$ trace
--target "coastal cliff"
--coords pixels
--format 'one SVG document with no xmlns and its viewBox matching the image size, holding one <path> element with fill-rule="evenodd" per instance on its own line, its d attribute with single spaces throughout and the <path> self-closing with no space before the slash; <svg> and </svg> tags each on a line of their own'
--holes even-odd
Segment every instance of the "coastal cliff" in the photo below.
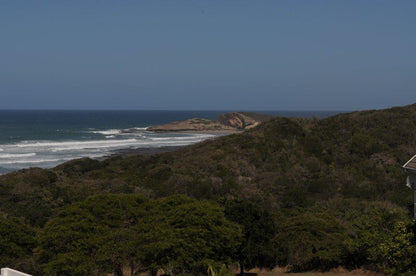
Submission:
<svg viewBox="0 0 416 276">
<path fill-rule="evenodd" d="M 147 128 L 148 131 L 165 132 L 174 131 L 181 131 L 204 132 L 236 132 L 252 128 L 256 126 L 264 120 L 254 118 L 248 113 L 232 112 L 222 114 L 218 117 L 216 121 L 208 119 L 198 118 L 194 118 L 183 121 L 177 121 L 167 124 L 162 125 L 154 126 Z M 273 116 L 267 116 L 268 120 Z"/>
<path fill-rule="evenodd" d="M 260 122 L 249 116 L 242 113 L 234 112 L 228 112 L 230 113 L 221 114 L 217 119 L 218 122 L 224 125 L 232 127 L 239 130 L 252 128 L 258 125 Z"/>
</svg>

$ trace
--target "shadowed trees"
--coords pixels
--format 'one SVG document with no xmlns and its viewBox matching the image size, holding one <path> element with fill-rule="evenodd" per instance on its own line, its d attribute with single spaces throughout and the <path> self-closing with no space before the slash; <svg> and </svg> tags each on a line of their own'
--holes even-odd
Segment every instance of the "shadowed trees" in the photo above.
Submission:
<svg viewBox="0 0 416 276">
<path fill-rule="evenodd" d="M 240 273 L 243 274 L 245 269 L 250 269 L 256 267 L 272 267 L 276 264 L 275 255 L 275 249 L 273 245 L 272 240 L 275 234 L 275 224 L 274 219 L 270 212 L 266 210 L 259 205 L 247 200 L 226 200 L 224 204 L 226 217 L 230 220 L 241 225 L 243 230 L 243 239 L 236 253 L 240 266 Z"/>
<path fill-rule="evenodd" d="M 209 264 L 231 263 L 234 249 L 240 244 L 241 232 L 237 225 L 226 220 L 222 209 L 218 205 L 205 201 L 199 201 L 183 196 L 174 196 L 159 200 L 152 200 L 140 195 L 118 195 L 108 194 L 91 197 L 82 202 L 66 207 L 48 222 L 39 237 L 39 262 L 43 264 L 43 269 L 46 275 L 80 275 L 110 273 L 121 276 L 123 267 L 130 267 L 132 276 L 137 272 L 149 270 L 154 272 L 161 268 L 168 272 L 181 273 L 204 274 Z"/>
<path fill-rule="evenodd" d="M 33 229 L 26 225 L 16 218 L 5 218 L 0 213 L 0 267 L 12 267 L 28 270 L 33 270 L 32 251 L 36 245 L 35 232 Z"/>
</svg>

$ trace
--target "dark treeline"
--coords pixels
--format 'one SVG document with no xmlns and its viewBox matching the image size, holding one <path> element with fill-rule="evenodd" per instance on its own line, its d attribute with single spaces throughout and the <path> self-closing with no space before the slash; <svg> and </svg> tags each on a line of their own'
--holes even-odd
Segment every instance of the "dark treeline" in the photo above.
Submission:
<svg viewBox="0 0 416 276">
<path fill-rule="evenodd" d="M 224 265 L 239 264 L 240 268 L 288 266 L 294 271 L 326 270 L 340 265 L 350 269 L 361 267 L 395 275 L 414 275 L 416 271 L 416 248 L 412 228 L 412 194 L 404 184 L 406 176 L 401 167 L 416 151 L 416 104 L 404 107 L 341 114 L 325 119 L 299 119 L 278 117 L 264 123 L 252 130 L 207 141 L 171 152 L 157 155 L 115 156 L 102 161 L 88 159 L 72 160 L 53 169 L 28 169 L 0 176 L 0 267 L 9 266 L 37 275 L 122 275 L 122 268 L 132 276 L 142 271 L 156 272 L 160 268 L 171 275 L 186 274 L 206 274 L 208 265 L 218 270 Z"/>
</svg>

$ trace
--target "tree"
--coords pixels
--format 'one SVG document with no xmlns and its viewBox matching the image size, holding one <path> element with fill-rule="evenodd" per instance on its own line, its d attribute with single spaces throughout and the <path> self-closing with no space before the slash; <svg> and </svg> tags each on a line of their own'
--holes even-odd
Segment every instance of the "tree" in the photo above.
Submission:
<svg viewBox="0 0 416 276">
<path fill-rule="evenodd" d="M 413 259 L 416 253 L 416 247 L 412 241 L 413 237 L 413 232 L 411 228 L 412 223 L 408 218 L 406 210 L 398 207 L 388 202 L 358 202 L 351 200 L 338 202 L 338 206 L 342 204 L 344 210 L 340 210 L 337 206 L 332 207 L 341 211 L 336 215 L 342 217 L 347 221 L 346 225 L 350 234 L 344 242 L 347 249 L 345 264 L 354 267 L 359 267 L 363 265 L 370 265 L 388 274 L 398 275 L 404 272 L 415 272 L 416 268 L 414 264 Z"/>
<path fill-rule="evenodd" d="M 113 273 L 118 276 L 122 276 L 122 268 L 130 267 L 132 275 L 140 271 L 150 270 L 154 273 L 160 268 L 172 273 L 187 272 L 194 274 L 205 273 L 209 264 L 231 263 L 233 250 L 240 243 L 241 231 L 237 225 L 226 220 L 223 209 L 216 204 L 205 201 L 199 201 L 183 196 L 175 196 L 159 200 L 151 200 L 141 195 L 123 195 L 105 194 L 91 197 L 82 202 L 66 207 L 48 222 L 40 235 L 38 253 L 40 262 L 46 275 L 82 275 L 106 273 Z"/>
<path fill-rule="evenodd" d="M 108 194 L 91 197 L 82 202 L 66 207 L 48 222 L 41 233 L 39 239 L 39 262 L 44 265 L 44 270 L 47 275 L 84 275 L 101 272 L 113 272 L 117 275 L 121 275 L 121 268 L 126 265 L 130 265 L 137 256 L 132 253 L 137 250 L 132 245 L 136 234 L 130 230 L 131 226 L 137 224 L 143 216 L 146 216 L 149 200 L 142 195 L 114 195 Z"/>
<path fill-rule="evenodd" d="M 278 246 L 279 260 L 282 265 L 290 265 L 294 271 L 301 271 L 315 269 L 327 269 L 338 265 L 342 263 L 345 247 L 343 243 L 346 238 L 346 233 L 345 229 L 335 217 L 326 213 L 305 212 L 303 213 L 279 219 L 280 220 L 278 233 L 275 238 L 275 241 Z"/>
<path fill-rule="evenodd" d="M 36 247 L 35 231 L 30 227 L 15 218 L 6 218 L 0 215 L 0 267 L 12 266 L 18 269 L 20 268 L 26 271 L 32 270 L 34 269 L 31 261 L 32 251 Z"/>
<path fill-rule="evenodd" d="M 238 248 L 237 255 L 240 266 L 240 273 L 243 274 L 245 268 L 249 269 L 257 266 L 262 267 L 271 267 L 276 264 L 274 250 L 272 240 L 275 234 L 275 227 L 274 220 L 271 214 L 259 205 L 247 200 L 229 200 L 225 202 L 225 214 L 228 219 L 241 225 L 243 232 L 243 238 L 241 243 Z"/>
<path fill-rule="evenodd" d="M 384 239 L 378 244 L 369 250 L 370 259 L 376 263 L 378 268 L 387 274 L 396 275 L 400 274 L 415 275 L 416 271 L 416 266 L 414 263 L 414 259 L 416 252 L 416 246 L 411 244 L 411 241 L 413 237 L 413 233 L 406 226 L 404 221 L 400 221 L 395 223 L 393 228 L 388 235 L 385 235 Z"/>
<path fill-rule="evenodd" d="M 106 229 L 96 222 L 94 217 L 86 210 L 81 207 L 79 203 L 65 208 L 49 221 L 39 235 L 39 246 L 37 250 L 38 256 L 38 262 L 42 265 L 45 275 L 90 275 L 95 271 L 99 269 L 94 260 L 97 251 L 100 245 L 97 238 L 104 233 Z"/>
<path fill-rule="evenodd" d="M 219 265 L 224 263 L 228 264 L 232 262 L 235 249 L 241 241 L 241 230 L 238 225 L 227 220 L 224 214 L 224 210 L 216 204 L 205 201 L 199 201 L 183 196 L 172 196 L 159 201 L 159 215 L 158 220 L 167 222 L 167 228 L 171 230 L 170 235 L 160 235 L 161 240 L 165 245 L 169 244 L 169 250 L 164 251 L 164 267 L 174 273 L 182 273 L 205 274 L 209 264 Z"/>
</svg>

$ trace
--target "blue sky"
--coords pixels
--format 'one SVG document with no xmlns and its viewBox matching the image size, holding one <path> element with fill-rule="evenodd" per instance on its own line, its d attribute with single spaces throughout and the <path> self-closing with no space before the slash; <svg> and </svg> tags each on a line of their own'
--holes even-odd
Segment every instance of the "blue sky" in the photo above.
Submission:
<svg viewBox="0 0 416 276">
<path fill-rule="evenodd" d="M 371 109 L 416 103 L 416 1 L 309 1 L 243 1 L 25 1 L 0 1 L 0 109 L 209 109 L 232 110 L 346 110 Z"/>
</svg>

